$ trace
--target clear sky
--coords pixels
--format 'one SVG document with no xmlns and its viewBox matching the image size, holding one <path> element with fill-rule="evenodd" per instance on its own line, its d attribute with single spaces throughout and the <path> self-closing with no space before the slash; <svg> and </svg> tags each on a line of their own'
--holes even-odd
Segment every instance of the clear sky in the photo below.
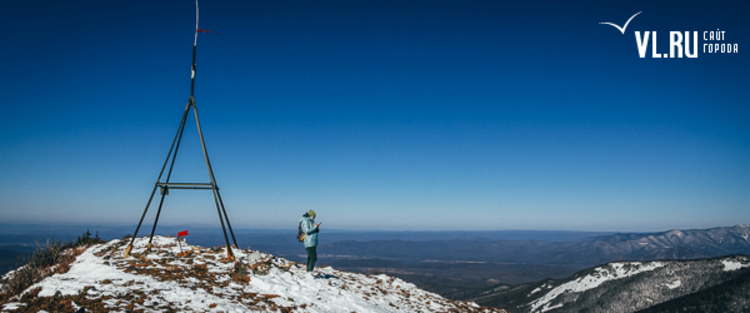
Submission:
<svg viewBox="0 0 750 313">
<path fill-rule="evenodd" d="M 312 208 L 327 228 L 403 230 L 490 230 L 511 229 L 641 231 L 726 226 L 750 222 L 750 27 L 747 1 L 288 1 L 201 1 L 199 27 L 221 33 L 199 35 L 195 97 L 214 172 L 234 228 L 295 228 L 300 214 Z M 193 1 L 47 1 L 4 1 L 0 10 L 0 87 L 0 222 L 137 225 L 177 129 L 190 92 L 190 67 L 196 8 Z M 174 191 L 167 197 L 160 225 L 219 225 L 210 191 Z M 208 176 L 191 114 L 172 182 L 208 182 Z M 635 32 L 657 32 L 657 53 L 669 53 L 670 31 L 699 32 L 698 58 L 653 58 L 650 37 L 642 59 Z M 703 43 L 738 45 L 738 53 L 704 53 Z M 723 41 L 704 41 L 703 31 L 723 30 Z M 602 21 L 622 25 L 638 11 L 623 33 Z M 152 206 L 146 221 L 152 220 L 157 206 Z"/>
</svg>

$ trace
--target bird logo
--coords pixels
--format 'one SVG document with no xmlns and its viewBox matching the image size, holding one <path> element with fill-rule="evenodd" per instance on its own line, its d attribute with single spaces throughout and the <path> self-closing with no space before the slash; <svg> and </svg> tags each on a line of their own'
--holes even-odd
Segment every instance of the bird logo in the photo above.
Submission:
<svg viewBox="0 0 750 313">
<path fill-rule="evenodd" d="M 613 23 L 609 22 L 600 22 L 599 24 L 611 25 L 612 26 L 616 28 L 623 34 L 624 34 L 626 29 L 628 25 L 632 20 L 635 16 L 639 15 L 642 11 L 640 12 L 638 12 L 629 18 L 623 26 L 624 27 L 621 27 Z"/>
</svg>

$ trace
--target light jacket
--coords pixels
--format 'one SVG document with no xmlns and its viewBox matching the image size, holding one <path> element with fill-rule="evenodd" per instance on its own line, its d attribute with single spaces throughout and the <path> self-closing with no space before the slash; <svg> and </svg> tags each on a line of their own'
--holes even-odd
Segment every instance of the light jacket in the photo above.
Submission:
<svg viewBox="0 0 750 313">
<path fill-rule="evenodd" d="M 305 248 L 312 247 L 316 247 L 318 244 L 318 234 L 319 230 L 314 224 L 314 220 L 309 214 L 305 213 L 300 220 L 302 230 L 305 234 L 304 244 Z"/>
</svg>

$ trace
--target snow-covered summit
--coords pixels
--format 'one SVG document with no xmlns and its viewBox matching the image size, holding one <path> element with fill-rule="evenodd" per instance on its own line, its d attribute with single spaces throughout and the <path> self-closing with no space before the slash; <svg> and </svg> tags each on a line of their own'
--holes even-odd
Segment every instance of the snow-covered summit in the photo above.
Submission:
<svg viewBox="0 0 750 313">
<path fill-rule="evenodd" d="M 66 272 L 50 276 L 26 289 L 22 294 L 10 299 L 0 306 L 0 312 L 33 311 L 53 312 L 57 311 L 72 312 L 83 306 L 87 312 L 350 312 L 505 312 L 500 309 L 481 307 L 472 302 L 452 301 L 420 289 L 414 285 L 386 275 L 366 275 L 340 271 L 328 267 L 317 269 L 315 275 L 306 274 L 304 267 L 294 262 L 257 251 L 234 249 L 235 261 L 225 259 L 225 248 L 206 248 L 179 243 L 177 238 L 155 236 L 151 250 L 146 252 L 147 238 L 137 238 L 129 257 L 122 258 L 127 242 L 117 240 L 91 246 L 80 254 Z"/>
</svg>

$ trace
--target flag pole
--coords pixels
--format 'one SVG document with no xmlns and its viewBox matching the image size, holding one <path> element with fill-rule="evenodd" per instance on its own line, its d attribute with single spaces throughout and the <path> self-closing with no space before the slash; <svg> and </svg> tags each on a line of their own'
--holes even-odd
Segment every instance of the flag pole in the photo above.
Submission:
<svg viewBox="0 0 750 313">
<path fill-rule="evenodd" d="M 198 0 L 196 0 L 196 22 L 194 42 L 192 57 L 191 80 L 191 88 L 190 97 L 193 98 L 194 94 L 194 90 L 196 71 L 196 56 L 197 44 L 199 24 L 199 11 Z"/>
</svg>

